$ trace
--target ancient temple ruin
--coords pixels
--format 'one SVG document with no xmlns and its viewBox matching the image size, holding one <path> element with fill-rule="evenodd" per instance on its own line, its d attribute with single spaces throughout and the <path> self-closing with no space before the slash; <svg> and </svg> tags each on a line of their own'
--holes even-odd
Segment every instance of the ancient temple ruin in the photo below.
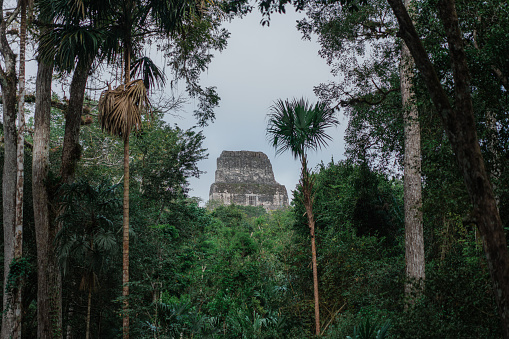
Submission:
<svg viewBox="0 0 509 339">
<path fill-rule="evenodd" d="M 217 169 L 215 173 L 215 181 L 211 186 L 209 196 L 209 200 L 218 200 L 225 204 L 229 204 L 258 206 L 262 206 L 267 210 L 273 210 L 288 206 L 288 199 L 286 187 L 276 182 L 270 161 L 264 152 L 240 151 L 223 151 L 217 161 Z"/>
</svg>

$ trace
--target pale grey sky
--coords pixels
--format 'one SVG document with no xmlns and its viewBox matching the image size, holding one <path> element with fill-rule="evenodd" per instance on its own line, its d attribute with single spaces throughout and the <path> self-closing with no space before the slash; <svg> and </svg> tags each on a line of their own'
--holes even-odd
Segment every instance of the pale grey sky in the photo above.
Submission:
<svg viewBox="0 0 509 339">
<path fill-rule="evenodd" d="M 276 180 L 287 187 L 290 200 L 299 178 L 300 164 L 288 154 L 276 156 L 273 148 L 268 144 L 265 133 L 266 123 L 266 114 L 275 100 L 279 99 L 307 97 L 310 102 L 317 102 L 312 87 L 333 78 L 325 61 L 318 56 L 319 45 L 315 42 L 303 41 L 300 34 L 295 27 L 297 20 L 305 14 L 294 13 L 290 8 L 288 14 L 272 16 L 270 27 L 262 27 L 260 23 L 261 15 L 254 11 L 242 19 L 238 18 L 224 25 L 231 33 L 227 48 L 221 53 L 216 53 L 207 73 L 202 76 L 202 84 L 208 86 L 216 86 L 221 99 L 220 106 L 216 111 L 216 121 L 204 129 L 205 140 L 204 147 L 208 149 L 209 159 L 199 162 L 200 169 L 207 172 L 198 179 L 194 178 L 190 181 L 192 191 L 189 195 L 200 197 L 204 202 L 208 200 L 209 189 L 214 180 L 217 158 L 223 150 L 244 150 L 265 152 L 271 161 Z M 340 116 L 340 126 L 327 131 L 334 139 L 327 148 L 309 154 L 309 164 L 312 169 L 322 161 L 338 160 L 344 158 L 344 130 L 348 121 Z M 196 104 L 192 102 L 182 114 L 183 120 L 167 117 L 168 122 L 187 128 L 196 124 L 192 114 Z"/>
</svg>

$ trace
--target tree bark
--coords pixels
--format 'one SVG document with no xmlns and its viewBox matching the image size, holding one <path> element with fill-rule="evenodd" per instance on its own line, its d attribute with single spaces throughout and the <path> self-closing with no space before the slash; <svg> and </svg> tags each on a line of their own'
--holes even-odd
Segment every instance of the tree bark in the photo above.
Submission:
<svg viewBox="0 0 509 339">
<path fill-rule="evenodd" d="M 501 321 L 503 337 L 509 339 L 509 255 L 505 235 L 492 188 L 480 149 L 475 123 L 473 107 L 471 97 L 468 70 L 464 48 L 454 1 L 450 0 L 439 0 L 438 5 L 440 18 L 444 26 L 448 42 L 454 81 L 454 108 L 452 107 L 432 65 L 408 14 L 400 0 L 388 0 L 399 23 L 401 35 L 409 49 L 424 80 L 431 98 L 440 115 L 445 129 L 462 172 L 467 190 L 473 205 L 473 213 L 481 236 L 493 286 L 493 290 Z"/>
<path fill-rule="evenodd" d="M 65 119 L 65 130 L 62 154 L 62 159 L 60 171 L 60 175 L 63 183 L 68 183 L 73 181 L 76 166 L 81 154 L 81 147 L 79 143 L 79 137 L 85 92 L 86 84 L 93 61 L 91 57 L 81 63 L 79 62 L 74 72 L 70 87 L 70 96 Z"/>
<path fill-rule="evenodd" d="M 400 71 L 400 77 L 404 125 L 404 202 L 405 224 L 405 243 L 406 275 L 409 281 L 405 286 L 405 294 L 409 302 L 413 304 L 415 295 L 417 284 L 425 279 L 425 268 L 423 222 L 422 205 L 421 166 L 420 124 L 418 112 L 414 96 L 412 80 L 414 76 L 413 72 L 414 64 L 411 54 L 407 46 L 403 44 L 401 52 Z M 409 8 L 410 4 L 410 0 L 405 0 L 405 7 Z"/>
<path fill-rule="evenodd" d="M 123 272 L 122 276 L 123 286 L 122 294 L 124 299 L 123 304 L 123 339 L 129 339 L 129 264 L 129 134 L 124 141 L 124 178 L 123 201 Z"/>
<path fill-rule="evenodd" d="M 86 328 L 86 338 L 84 339 L 89 339 L 90 337 L 90 329 L 91 311 L 92 291 L 92 287 L 93 281 L 89 281 L 88 299 L 87 302 L 87 309 Z M 94 278 L 90 279 L 93 280 L 93 279 Z"/>
<path fill-rule="evenodd" d="M 26 0 L 21 0 L 19 6 L 21 7 L 20 30 L 20 47 L 19 72 L 18 76 L 19 82 L 18 119 L 17 142 L 17 161 L 16 206 L 16 217 L 14 235 L 14 261 L 21 260 L 23 252 L 23 207 L 24 185 L 24 144 L 25 122 L 24 102 L 25 96 L 25 60 L 27 7 Z M 18 277 L 17 287 L 12 296 L 12 301 L 11 310 L 5 315 L 13 318 L 10 320 L 11 330 L 8 337 L 15 339 L 20 339 L 22 334 L 21 332 L 22 328 L 21 324 L 22 320 L 22 293 L 24 282 L 24 277 Z"/>
<path fill-rule="evenodd" d="M 37 311 L 38 333 L 38 339 L 57 338 L 62 338 L 62 298 L 61 294 L 62 286 L 61 276 L 55 251 L 54 239 L 58 230 L 57 225 L 52 222 L 50 215 L 47 181 L 49 165 L 50 111 L 51 113 L 51 85 L 53 66 L 39 61 L 36 85 L 36 99 L 34 133 L 33 176 L 33 199 L 35 228 L 36 232 L 38 277 Z"/>
<path fill-rule="evenodd" d="M 129 339 L 129 144 L 130 131 L 124 137 L 124 176 L 123 199 L 123 296 L 124 300 L 123 307 L 123 339 Z M 126 36 L 124 40 L 125 78 L 125 84 L 130 83 L 131 59 L 131 22 L 126 23 Z M 130 13 L 132 6 L 132 2 L 126 0 L 125 5 L 127 6 L 126 13 Z"/>
<path fill-rule="evenodd" d="M 4 292 L 9 278 L 10 266 L 15 257 L 16 211 L 17 145 L 16 118 L 16 95 L 17 91 L 16 86 L 16 56 L 12 50 L 7 39 L 6 33 L 8 28 L 8 23 L 4 15 L 4 1 L 0 0 L 0 52 L 4 63 L 0 67 L 0 85 L 2 93 L 3 107 L 4 156 L 2 189 L 3 207 L 4 251 L 4 286 Z M 15 288 L 10 291 L 5 291 L 3 299 L 3 304 L 2 329 L 1 334 L 2 338 L 8 338 L 16 335 L 17 331 L 16 326 L 16 316 L 17 308 L 16 304 L 19 298 L 16 294 Z"/>
<path fill-rule="evenodd" d="M 313 184 L 311 180 L 310 175 L 307 169 L 307 161 L 306 156 L 302 156 L 302 164 L 301 183 L 303 190 L 304 204 L 308 221 L 308 225 L 310 229 L 311 245 L 312 262 L 313 280 L 314 298 L 315 320 L 315 334 L 319 337 L 321 330 L 320 326 L 319 305 L 318 275 L 317 270 L 317 259 L 315 237 L 315 224 L 313 211 L 312 207 L 313 203 L 313 194 L 312 192 Z"/>
<path fill-rule="evenodd" d="M 65 339 L 71 339 L 73 338 L 72 334 L 73 330 L 71 321 L 68 321 L 67 324 Z M 67 318 L 70 319 L 73 317 L 74 313 L 74 307 L 71 302 L 69 306 L 68 305 Z M 72 298 L 72 293 L 71 295 L 71 300 Z"/>
</svg>

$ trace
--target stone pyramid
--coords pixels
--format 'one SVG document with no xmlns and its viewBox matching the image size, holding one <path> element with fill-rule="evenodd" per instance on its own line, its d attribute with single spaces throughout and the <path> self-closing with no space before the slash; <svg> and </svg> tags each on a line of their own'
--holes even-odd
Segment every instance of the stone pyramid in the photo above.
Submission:
<svg viewBox="0 0 509 339">
<path fill-rule="evenodd" d="M 229 204 L 258 206 L 262 206 L 267 210 L 273 210 L 288 206 L 288 197 L 286 187 L 276 182 L 270 161 L 264 152 L 240 151 L 223 151 L 217 161 L 217 169 L 215 173 L 215 182 L 210 186 L 209 200 L 218 200 L 225 204 Z"/>
</svg>

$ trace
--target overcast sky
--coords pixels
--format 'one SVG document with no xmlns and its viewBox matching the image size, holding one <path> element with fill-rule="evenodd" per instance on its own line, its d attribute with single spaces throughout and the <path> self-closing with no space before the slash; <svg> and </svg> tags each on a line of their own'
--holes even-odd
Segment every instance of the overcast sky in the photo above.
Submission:
<svg viewBox="0 0 509 339">
<path fill-rule="evenodd" d="M 290 200 L 299 178 L 300 163 L 292 158 L 290 154 L 275 155 L 274 149 L 268 144 L 265 133 L 266 123 L 266 114 L 275 100 L 280 99 L 307 97 L 313 104 L 317 99 L 313 92 L 313 86 L 333 79 L 328 66 L 318 55 L 319 46 L 316 42 L 304 41 L 295 27 L 297 19 L 304 16 L 293 12 L 287 14 L 272 16 L 270 27 L 262 27 L 260 23 L 261 15 L 255 11 L 244 18 L 237 18 L 223 26 L 231 33 L 227 48 L 221 53 L 216 53 L 207 73 L 202 76 L 202 84 L 206 86 L 217 86 L 217 91 L 221 98 L 220 106 L 216 111 L 216 121 L 204 129 L 205 140 L 204 147 L 208 149 L 209 157 L 199 163 L 199 169 L 207 172 L 198 179 L 192 178 L 190 195 L 200 197 L 205 203 L 208 199 L 209 189 L 214 180 L 216 167 L 216 160 L 223 150 L 236 151 L 244 150 L 265 152 L 271 161 L 276 181 L 286 186 Z M 323 160 L 326 164 L 333 156 L 335 161 L 344 158 L 344 131 L 347 121 L 340 116 L 340 126 L 327 131 L 334 139 L 327 148 L 309 154 L 309 164 L 312 169 Z M 183 120 L 168 116 L 167 121 L 185 128 L 192 126 L 196 123 L 192 115 L 197 103 L 191 102 L 182 114 Z"/>
</svg>

